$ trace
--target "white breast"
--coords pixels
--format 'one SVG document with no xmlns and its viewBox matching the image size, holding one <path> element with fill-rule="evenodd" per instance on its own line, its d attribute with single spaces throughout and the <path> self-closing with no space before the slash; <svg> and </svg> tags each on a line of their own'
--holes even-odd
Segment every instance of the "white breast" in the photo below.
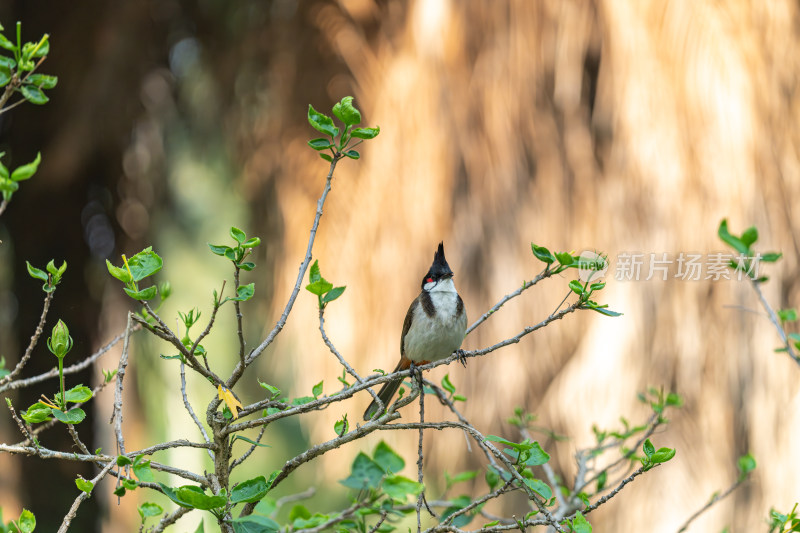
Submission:
<svg viewBox="0 0 800 533">
<path fill-rule="evenodd" d="M 460 347 L 465 336 L 467 318 L 464 310 L 458 316 L 458 297 L 452 279 L 446 279 L 437 284 L 429 293 L 436 311 L 433 317 L 429 317 L 421 305 L 416 306 L 412 323 L 404 339 L 405 356 L 413 361 L 438 361 L 449 356 Z"/>
</svg>

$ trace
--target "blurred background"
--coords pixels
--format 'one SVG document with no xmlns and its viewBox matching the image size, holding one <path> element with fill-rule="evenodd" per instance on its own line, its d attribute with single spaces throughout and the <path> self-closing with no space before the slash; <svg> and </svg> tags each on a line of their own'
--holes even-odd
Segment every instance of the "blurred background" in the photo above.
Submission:
<svg viewBox="0 0 800 533">
<path fill-rule="evenodd" d="M 753 224 L 760 229 L 759 251 L 783 251 L 783 260 L 767 269 L 766 298 L 778 309 L 799 303 L 797 198 L 800 194 L 799 6 L 794 1 L 552 1 L 200 0 L 83 1 L 79 9 L 63 3 L 19 0 L 0 3 L 0 20 L 9 35 L 20 19 L 25 40 L 51 35 L 51 53 L 41 70 L 60 78 L 44 108 L 26 104 L 0 116 L 0 149 L 11 167 L 43 154 L 39 174 L 21 186 L 0 223 L 0 352 L 12 366 L 26 346 L 41 311 L 40 285 L 25 273 L 25 259 L 41 267 L 52 258 L 69 262 L 46 327 L 65 319 L 77 344 L 70 357 L 89 355 L 123 329 L 130 303 L 104 267 L 151 244 L 166 262 L 161 278 L 171 280 L 174 294 L 162 311 L 168 323 L 195 306 L 208 318 L 212 294 L 232 272 L 205 245 L 227 243 L 232 224 L 264 241 L 244 282 L 256 282 L 257 299 L 245 304 L 247 343 L 254 347 L 276 322 L 293 285 L 328 167 L 304 143 L 318 134 L 305 122 L 308 103 L 325 112 L 344 95 L 353 95 L 367 126 L 381 125 L 381 135 L 339 166 L 313 251 L 325 277 L 348 290 L 327 312 L 327 333 L 361 375 L 395 366 L 403 317 L 441 239 L 471 320 L 541 270 L 529 242 L 557 250 L 599 250 L 608 254 L 612 266 L 600 301 L 625 315 L 616 319 L 580 312 L 491 355 L 430 373 L 435 382 L 447 374 L 468 400 L 460 409 L 482 432 L 520 438 L 507 419 L 518 405 L 539 416 L 537 423 L 571 438 L 565 442 L 542 441 L 563 477 L 574 476 L 574 451 L 594 444 L 591 427 L 618 428 L 620 415 L 637 424 L 648 415 L 635 396 L 650 385 L 680 393 L 686 402 L 653 444 L 678 448 L 675 460 L 643 477 L 589 517 L 596 530 L 672 532 L 713 495 L 736 480 L 736 457 L 752 451 L 759 464 L 750 481 L 694 523 L 690 531 L 762 531 L 771 506 L 787 512 L 800 496 L 798 365 L 773 351 L 780 342 L 747 283 L 706 277 L 709 255 L 725 251 L 715 232 L 724 216 L 736 234 Z M 125 418 L 128 451 L 173 438 L 200 439 L 182 408 L 175 362 L 162 360 L 170 347 L 138 334 L 126 388 Z M 278 386 L 290 397 L 307 395 L 316 382 L 332 394 L 342 370 L 317 335 L 315 298 L 302 293 L 283 333 L 236 390 L 246 404 L 264 397 L 256 379 Z M 94 475 L 79 465 L 0 455 L 0 505 L 7 520 L 31 508 L 42 531 L 54 531 L 76 494 L 74 477 Z M 278 496 L 318 486 L 309 508 L 324 512 L 345 504 L 348 492 L 339 484 L 359 450 L 370 451 L 382 437 L 406 456 L 408 476 L 415 477 L 416 433 L 371 435 L 301 468 Z M 305 448 L 333 437 L 333 421 L 345 414 L 358 422 L 369 398 L 364 394 L 305 420 L 271 426 L 247 474 L 268 473 Z M 509 304 L 466 339 L 465 349 L 485 347 L 545 318 L 565 296 L 568 277 L 548 281 Z M 77 514 L 74 531 L 124 532 L 138 528 L 137 497 L 167 505 L 166 499 L 139 491 L 117 502 L 108 479 Z M 435 473 L 483 469 L 483 454 L 468 451 L 462 434 L 444 432 L 426 439 L 427 469 Z M 79 428 L 88 447 L 113 451 L 107 390 Z M 232 309 L 225 309 L 206 348 L 221 370 L 238 352 Z M 69 383 L 97 384 L 103 369 L 116 368 L 117 348 Z M 198 470 L 207 467 L 201 452 L 160 454 L 153 459 Z M 679 277 L 677 257 L 700 253 L 704 267 L 697 281 Z M 190 395 L 201 413 L 214 391 L 205 382 L 190 379 Z M 639 280 L 620 276 L 621 257 L 643 254 Z M 32 375 L 53 368 L 55 359 L 40 345 L 27 371 Z M 72 441 L 56 428 L 41 438 L 44 445 L 69 450 Z M 1 417 L 0 442 L 22 440 L 8 415 Z M 498 515 L 525 512 L 514 498 L 486 507 Z M 16 392 L 14 406 L 26 408 L 47 388 Z M 486 488 L 481 476 L 457 490 L 474 495 Z M 193 532 L 201 515 L 189 514 L 175 530 Z M 665 255 L 670 265 L 666 278 L 649 268 Z M 445 481 L 431 475 L 426 482 L 436 495 Z M 446 414 L 427 402 L 429 420 Z M 416 409 L 407 407 L 404 420 L 416 419 Z"/>
</svg>

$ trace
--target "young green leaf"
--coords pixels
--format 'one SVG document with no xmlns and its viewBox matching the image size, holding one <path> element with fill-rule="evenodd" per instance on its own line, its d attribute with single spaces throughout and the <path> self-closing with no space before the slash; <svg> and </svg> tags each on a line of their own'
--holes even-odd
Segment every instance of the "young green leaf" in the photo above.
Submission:
<svg viewBox="0 0 800 533">
<path fill-rule="evenodd" d="M 745 230 L 740 239 L 743 244 L 749 249 L 751 245 L 757 241 L 758 237 L 758 232 L 756 226 L 752 226 Z"/>
<path fill-rule="evenodd" d="M 143 523 L 146 518 L 152 517 L 159 516 L 163 513 L 163 508 L 157 504 L 150 502 L 145 502 L 140 505 L 137 508 Z"/>
<path fill-rule="evenodd" d="M 90 494 L 93 488 L 94 484 L 90 481 L 86 480 L 79 476 L 75 481 L 76 487 L 87 494 Z"/>
<path fill-rule="evenodd" d="M 449 377 L 449 373 L 444 376 L 444 377 L 441 382 L 442 387 L 448 392 L 451 394 L 454 394 L 456 390 L 455 386 L 451 382 Z"/>
<path fill-rule="evenodd" d="M 159 255 L 152 250 L 152 247 L 149 247 L 136 254 L 128 260 L 128 265 L 134 281 L 139 281 L 158 272 L 163 267 L 163 262 Z"/>
<path fill-rule="evenodd" d="M 30 163 L 20 166 L 13 171 L 10 176 L 11 180 L 17 182 L 29 179 L 31 177 L 35 174 L 41 161 L 41 155 L 38 151 L 36 158 Z"/>
<path fill-rule="evenodd" d="M 308 145 L 313 149 L 319 151 L 331 148 L 334 146 L 328 139 L 324 138 L 317 138 L 308 141 Z"/>
<path fill-rule="evenodd" d="M 339 130 L 334 124 L 331 118 L 315 110 L 312 105 L 309 104 L 308 115 L 308 120 L 311 126 L 320 132 L 332 138 L 338 137 Z"/>
<path fill-rule="evenodd" d="M 246 236 L 245 232 L 240 229 L 235 227 L 231 227 L 230 232 L 231 237 L 235 240 L 240 244 L 241 244 L 246 240 Z"/>
<path fill-rule="evenodd" d="M 258 477 L 242 482 L 232 489 L 230 497 L 232 503 L 253 503 L 262 499 L 268 491 L 268 485 L 264 476 L 258 476 Z"/>
<path fill-rule="evenodd" d="M 32 74 L 28 76 L 28 82 L 43 89 L 51 89 L 56 87 L 58 80 L 56 76 L 47 75 L 43 74 Z"/>
<path fill-rule="evenodd" d="M 350 133 L 353 138 L 358 138 L 367 140 L 375 138 L 380 132 L 380 127 L 368 127 L 364 128 L 356 128 L 352 129 Z"/>
<path fill-rule="evenodd" d="M 373 460 L 382 468 L 384 472 L 391 473 L 398 473 L 404 468 L 405 462 L 402 457 L 398 454 L 384 441 L 380 441 L 373 452 Z"/>
<path fill-rule="evenodd" d="M 345 286 L 340 286 L 342 287 L 337 287 L 332 289 L 325 293 L 324 297 L 322 299 L 323 303 L 328 303 L 337 299 L 341 296 L 346 288 Z"/>
<path fill-rule="evenodd" d="M 81 409 L 76 407 L 71 409 L 66 413 L 58 409 L 51 409 L 51 412 L 54 417 L 63 423 L 70 424 L 75 424 L 79 423 L 85 419 L 86 413 Z"/>
<path fill-rule="evenodd" d="M 587 521 L 580 511 L 577 511 L 574 519 L 572 520 L 571 525 L 573 533 L 592 533 L 592 528 L 591 524 Z"/>
<path fill-rule="evenodd" d="M 315 384 L 312 388 L 312 395 L 313 395 L 315 399 L 322 394 L 323 386 L 323 381 L 318 382 L 320 383 Z"/>
<path fill-rule="evenodd" d="M 548 264 L 552 264 L 556 260 L 554 256 L 547 248 L 531 243 L 532 252 L 537 259 Z"/>
<path fill-rule="evenodd" d="M 47 282 L 49 281 L 49 277 L 47 273 L 37 268 L 32 266 L 27 260 L 26 262 L 28 274 L 35 279 L 38 279 Z"/>
<path fill-rule="evenodd" d="M 36 105 L 42 105 L 48 102 L 49 99 L 40 88 L 34 85 L 25 84 L 20 87 L 20 91 L 24 98 L 28 101 Z"/>
<path fill-rule="evenodd" d="M 127 269 L 114 266 L 107 258 L 106 261 L 107 268 L 110 274 L 115 278 L 124 283 L 130 283 L 134 280 L 131 275 Z"/>
<path fill-rule="evenodd" d="M 361 120 L 361 113 L 352 105 L 353 97 L 351 96 L 345 96 L 341 101 L 335 104 L 332 110 L 334 115 L 342 122 L 348 126 L 357 125 Z"/>
<path fill-rule="evenodd" d="M 718 229 L 718 235 L 720 239 L 739 253 L 747 255 L 749 252 L 749 247 L 739 238 L 730 233 L 728 227 L 727 219 L 723 219 Z"/>
</svg>

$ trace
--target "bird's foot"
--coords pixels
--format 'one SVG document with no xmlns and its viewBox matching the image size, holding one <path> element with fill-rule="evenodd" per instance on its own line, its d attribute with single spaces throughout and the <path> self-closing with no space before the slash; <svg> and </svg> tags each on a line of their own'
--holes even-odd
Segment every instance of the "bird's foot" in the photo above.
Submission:
<svg viewBox="0 0 800 533">
<path fill-rule="evenodd" d="M 458 349 L 455 353 L 457 357 L 457 361 L 461 363 L 465 368 L 466 366 L 466 360 L 467 362 L 466 352 L 462 349 Z"/>
</svg>

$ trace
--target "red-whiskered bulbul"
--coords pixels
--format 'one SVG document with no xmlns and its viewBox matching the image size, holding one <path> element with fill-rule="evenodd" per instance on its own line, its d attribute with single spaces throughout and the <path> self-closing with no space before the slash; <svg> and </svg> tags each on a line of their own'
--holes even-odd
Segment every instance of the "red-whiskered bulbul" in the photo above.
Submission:
<svg viewBox="0 0 800 533">
<path fill-rule="evenodd" d="M 462 299 L 458 294 L 453 282 L 453 272 L 446 261 L 442 242 L 440 243 L 434 257 L 433 263 L 422 281 L 421 293 L 412 301 L 406 315 L 401 336 L 400 348 L 401 358 L 394 372 L 405 370 L 413 365 L 421 365 L 446 358 L 459 349 L 465 336 L 467 324 L 467 318 Z M 385 409 L 403 381 L 403 377 L 398 377 L 393 380 L 385 383 L 378 393 Z M 377 413 L 378 404 L 374 399 L 365 412 L 364 419 L 369 420 Z"/>
</svg>

